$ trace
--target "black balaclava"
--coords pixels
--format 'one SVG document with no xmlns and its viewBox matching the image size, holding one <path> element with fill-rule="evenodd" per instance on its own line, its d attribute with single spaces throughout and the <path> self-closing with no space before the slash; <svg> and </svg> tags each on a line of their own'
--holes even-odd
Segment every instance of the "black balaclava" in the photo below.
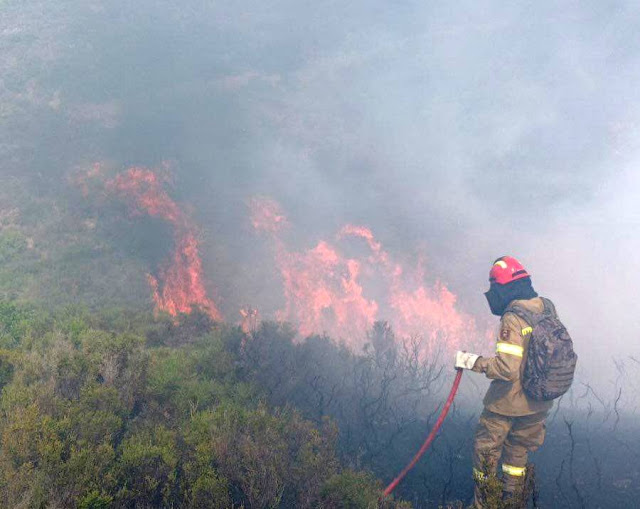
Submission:
<svg viewBox="0 0 640 509">
<path fill-rule="evenodd" d="M 490 289 L 485 294 L 492 313 L 497 316 L 502 316 L 510 302 L 514 300 L 525 300 L 537 297 L 538 295 L 532 287 L 531 278 L 527 277 L 502 285 L 495 283 L 490 283 Z"/>
</svg>

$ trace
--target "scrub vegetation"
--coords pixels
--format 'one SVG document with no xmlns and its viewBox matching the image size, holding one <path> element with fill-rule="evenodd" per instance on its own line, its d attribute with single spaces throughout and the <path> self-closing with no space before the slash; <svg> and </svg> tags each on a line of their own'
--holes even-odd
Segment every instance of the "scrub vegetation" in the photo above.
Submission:
<svg viewBox="0 0 640 509">
<path fill-rule="evenodd" d="M 121 507 L 373 507 L 381 494 L 381 482 L 362 467 L 339 461 L 338 430 L 335 421 L 325 414 L 315 421 L 305 419 L 301 412 L 289 404 L 269 406 L 267 388 L 261 385 L 245 352 L 252 341 L 238 329 L 215 324 L 202 315 L 185 316 L 177 326 L 173 320 L 117 311 L 93 314 L 70 308 L 52 313 L 4 301 L 0 303 L 0 384 L 2 388 L 0 427 L 0 504 L 4 507 L 55 507 L 76 508 Z M 289 341 L 276 326 L 265 324 L 262 332 Z M 403 503 L 387 501 L 383 507 L 410 507 Z"/>
</svg>

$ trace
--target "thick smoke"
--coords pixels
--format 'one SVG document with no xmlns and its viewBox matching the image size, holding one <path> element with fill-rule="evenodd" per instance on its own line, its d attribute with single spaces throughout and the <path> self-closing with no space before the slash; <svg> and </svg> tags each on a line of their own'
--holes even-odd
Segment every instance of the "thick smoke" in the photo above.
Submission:
<svg viewBox="0 0 640 509">
<path fill-rule="evenodd" d="M 442 279 L 459 298 L 459 308 L 480 318 L 488 314 L 482 295 L 490 262 L 506 252 L 520 257 L 533 274 L 536 290 L 554 300 L 576 341 L 582 364 L 606 383 L 611 377 L 601 362 L 637 354 L 638 306 L 635 295 L 639 271 L 635 233 L 638 227 L 637 122 L 640 12 L 635 2 L 540 5 L 523 2 L 460 3 L 316 2 L 130 2 L 93 0 L 82 4 L 64 1 L 2 2 L 2 101 L 14 109 L 4 111 L 2 175 L 29 175 L 40 189 L 60 189 L 67 173 L 105 159 L 124 169 L 132 165 L 157 166 L 162 160 L 174 160 L 177 199 L 190 204 L 202 232 L 203 269 L 208 281 L 215 281 L 221 313 L 231 317 L 243 306 L 263 307 L 266 316 L 285 306 L 279 270 L 272 262 L 270 242 L 254 234 L 246 201 L 257 195 L 274 197 L 298 226 L 291 248 L 303 253 L 347 224 L 367 226 L 393 257 L 425 257 L 427 286 Z"/>
</svg>

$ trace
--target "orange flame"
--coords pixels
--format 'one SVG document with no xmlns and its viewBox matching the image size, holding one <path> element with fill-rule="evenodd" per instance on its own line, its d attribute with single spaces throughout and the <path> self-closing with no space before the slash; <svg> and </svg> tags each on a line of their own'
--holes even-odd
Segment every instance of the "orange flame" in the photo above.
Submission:
<svg viewBox="0 0 640 509">
<path fill-rule="evenodd" d="M 275 246 L 276 263 L 283 279 L 283 288 L 285 296 L 285 307 L 277 313 L 277 319 L 285 321 L 289 321 L 297 325 L 300 335 L 307 336 L 313 333 L 325 333 L 337 338 L 354 340 L 361 337 L 361 332 L 369 329 L 374 322 L 378 307 L 377 303 L 364 297 L 362 288 L 358 281 L 361 265 L 359 261 L 342 257 L 336 249 L 327 242 L 321 241 L 313 249 L 298 253 L 289 251 L 279 235 L 290 225 L 278 202 L 266 197 L 257 197 L 250 200 L 251 222 L 256 231 L 268 234 Z"/>
<path fill-rule="evenodd" d="M 345 225 L 336 236 L 338 242 L 343 242 L 350 238 L 362 238 L 366 243 L 371 254 L 361 258 L 349 258 L 341 254 L 338 248 L 325 241 L 320 242 L 312 249 L 298 253 L 289 251 L 280 236 L 279 224 L 288 224 L 277 203 L 269 199 L 255 199 L 251 201 L 252 223 L 257 231 L 269 233 L 275 245 L 276 262 L 282 275 L 286 305 L 278 314 L 278 319 L 290 321 L 298 326 L 301 336 L 324 332 L 346 341 L 353 347 L 361 346 L 365 340 L 367 331 L 375 321 L 384 318 L 391 322 L 398 336 L 405 338 L 418 336 L 422 337 L 424 352 L 433 352 L 442 347 L 453 349 L 476 341 L 478 337 L 476 324 L 472 317 L 461 312 L 456 307 L 456 296 L 442 283 L 437 281 L 431 286 L 424 285 L 425 275 L 421 265 L 410 270 L 393 261 L 369 228 L 353 225 Z M 363 273 L 374 276 L 377 286 L 383 286 L 382 298 L 377 301 L 367 296 L 371 289 L 363 280 Z M 277 224 L 272 223 L 274 217 L 278 217 Z"/>
<path fill-rule="evenodd" d="M 398 338 L 421 337 L 423 353 L 429 354 L 443 348 L 450 349 L 481 343 L 484 338 L 473 318 L 458 309 L 456 296 L 439 280 L 427 286 L 423 262 L 410 267 L 393 259 L 367 227 L 349 224 L 341 228 L 332 243 L 323 239 L 310 249 L 299 251 L 290 249 L 282 236 L 291 225 L 279 204 L 266 196 L 250 199 L 251 222 L 255 231 L 265 234 L 273 245 L 276 264 L 282 278 L 285 304 L 276 314 L 276 318 L 294 323 L 302 336 L 318 333 L 326 333 L 358 350 L 365 344 L 368 332 L 375 321 L 385 319 L 391 323 Z M 166 191 L 167 179 L 147 168 L 133 167 L 107 182 L 106 189 L 128 202 L 132 214 L 142 214 L 161 219 L 172 226 L 175 248 L 171 257 L 162 264 L 155 275 L 147 275 L 156 307 L 174 316 L 201 308 L 217 321 L 222 318 L 214 302 L 208 298 L 203 279 L 198 237 L 191 220 Z M 259 322 L 258 310 L 247 308 L 240 311 L 242 318 L 241 327 L 248 334 L 255 331 Z M 104 182 L 104 168 L 98 163 L 77 182 L 84 193 L 88 191 L 89 180 L 96 178 Z M 354 239 L 364 240 L 367 251 L 366 255 L 346 256 L 340 247 Z"/>
<path fill-rule="evenodd" d="M 388 302 L 396 332 L 402 336 L 421 334 L 428 342 L 428 347 L 430 351 L 443 341 L 450 346 L 459 346 L 466 341 L 475 341 L 477 336 L 476 325 L 473 318 L 458 311 L 455 306 L 458 298 L 439 280 L 432 287 L 424 286 L 425 274 L 422 262 L 414 270 L 408 271 L 399 264 L 391 264 L 390 258 L 368 228 L 347 225 L 340 231 L 340 236 L 353 236 L 363 238 L 369 246 L 373 254 L 372 260 L 380 267 L 382 276 L 388 281 Z"/>
<path fill-rule="evenodd" d="M 325 242 L 321 242 L 314 248 L 304 253 L 288 253 L 281 250 L 278 263 L 284 282 L 286 305 L 278 314 L 278 319 L 291 321 L 298 324 L 299 332 L 303 335 L 325 332 L 333 336 L 344 338 L 359 337 L 361 331 L 365 331 L 374 323 L 378 308 L 377 303 L 364 297 L 362 288 L 358 282 L 360 264 L 357 260 L 344 258 L 331 246 Z"/>
<path fill-rule="evenodd" d="M 154 171 L 145 168 L 134 167 L 107 182 L 107 189 L 127 200 L 133 214 L 145 214 L 162 219 L 173 227 L 175 247 L 173 255 L 158 271 L 158 277 L 149 274 L 148 279 L 157 308 L 174 316 L 180 313 L 191 313 L 196 306 L 205 311 L 215 320 L 219 320 L 221 316 L 214 302 L 207 297 L 202 274 L 202 264 L 199 252 L 199 243 L 194 228 L 189 219 L 165 190 L 164 183 Z"/>
</svg>

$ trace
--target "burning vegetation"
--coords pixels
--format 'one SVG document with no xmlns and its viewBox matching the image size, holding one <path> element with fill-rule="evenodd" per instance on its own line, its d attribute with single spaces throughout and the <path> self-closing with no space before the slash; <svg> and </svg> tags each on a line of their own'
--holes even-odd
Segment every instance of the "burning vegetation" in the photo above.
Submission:
<svg viewBox="0 0 640 509">
<path fill-rule="evenodd" d="M 479 337 L 474 319 L 457 308 L 456 296 L 435 277 L 432 285 L 426 285 L 427 276 L 422 262 L 412 267 L 393 259 L 367 227 L 348 224 L 341 228 L 332 239 L 317 241 L 316 245 L 307 249 L 297 250 L 290 247 L 286 236 L 294 227 L 277 201 L 267 197 L 255 197 L 249 200 L 250 219 L 253 230 L 264 238 L 271 247 L 274 263 L 280 276 L 284 305 L 272 318 L 293 324 L 301 337 L 325 333 L 345 343 L 358 352 L 368 341 L 368 333 L 376 321 L 385 320 L 391 324 L 399 341 L 419 341 L 423 354 L 431 354 L 440 350 L 452 350 Z M 76 180 L 83 193 L 88 195 L 91 181 L 97 179 L 108 197 L 124 200 L 132 217 L 144 215 L 162 220 L 171 227 L 174 248 L 172 254 L 147 276 L 156 309 L 175 317 L 200 309 L 219 322 L 223 317 L 217 305 L 207 293 L 196 227 L 189 216 L 169 194 L 167 172 L 137 166 L 107 178 L 102 165 L 97 164 Z M 252 310 L 250 318 L 244 309 L 240 311 L 244 328 L 250 320 L 254 329 L 257 325 L 258 310 Z"/>
<path fill-rule="evenodd" d="M 171 227 L 173 238 L 173 251 L 169 257 L 147 277 L 156 309 L 175 317 L 181 314 L 188 314 L 197 309 L 202 310 L 214 320 L 220 320 L 222 317 L 214 301 L 208 297 L 204 281 L 197 230 L 190 218 L 170 195 L 166 189 L 169 179 L 157 171 L 141 167 L 133 167 L 108 179 L 101 164 L 96 164 L 90 170 L 75 178 L 84 195 L 88 195 L 92 179 L 100 182 L 109 197 L 113 197 L 123 200 L 132 216 L 145 215 L 163 220 Z"/>
<path fill-rule="evenodd" d="M 278 314 L 278 319 L 296 324 L 302 336 L 324 332 L 333 337 L 342 339 L 355 348 L 361 347 L 366 338 L 366 333 L 376 321 L 385 320 L 392 324 L 399 337 L 405 339 L 419 337 L 425 352 L 433 352 L 443 346 L 449 350 L 473 342 L 478 337 L 476 323 L 472 317 L 459 311 L 456 306 L 456 297 L 442 282 L 436 281 L 431 287 L 425 284 L 426 276 L 423 264 L 409 268 L 394 260 L 368 228 L 349 224 L 340 229 L 333 241 L 321 240 L 312 248 L 302 251 L 294 251 L 288 247 L 284 235 L 290 223 L 279 205 L 274 200 L 262 197 L 250 200 L 251 222 L 256 231 L 266 235 L 273 247 L 275 262 L 281 274 L 286 305 Z M 368 250 L 359 255 L 345 256 L 346 247 L 355 239 L 364 240 Z"/>
<path fill-rule="evenodd" d="M 196 307 L 206 311 L 213 319 L 220 320 L 221 316 L 214 302 L 208 298 L 203 279 L 201 258 L 199 252 L 199 244 L 194 227 L 187 216 L 165 190 L 163 181 L 151 170 L 144 168 L 132 168 L 107 183 L 107 188 L 127 201 L 133 214 L 145 214 L 162 219 L 172 226 L 175 245 L 173 254 L 158 271 L 158 277 L 148 274 L 148 280 L 153 292 L 153 298 L 158 309 L 175 316 L 181 313 L 189 313 Z"/>
</svg>

